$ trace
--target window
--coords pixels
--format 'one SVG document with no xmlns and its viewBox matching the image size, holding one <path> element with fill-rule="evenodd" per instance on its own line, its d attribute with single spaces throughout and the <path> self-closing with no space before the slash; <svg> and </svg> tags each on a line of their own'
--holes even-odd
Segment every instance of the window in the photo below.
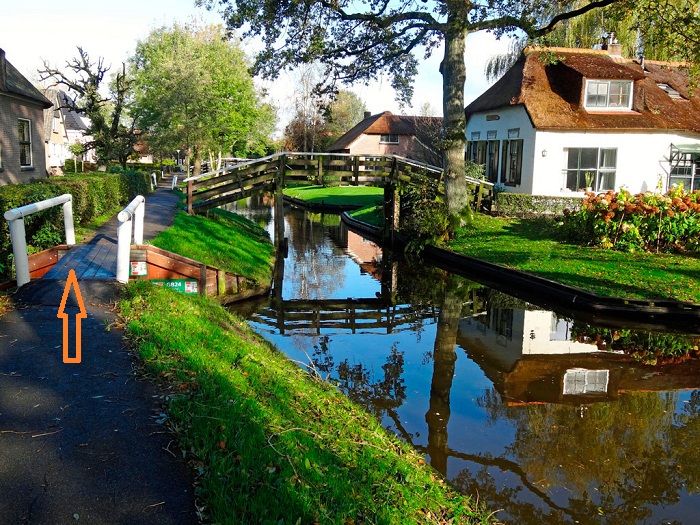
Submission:
<svg viewBox="0 0 700 525">
<path fill-rule="evenodd" d="M 502 145 L 501 166 L 501 181 L 506 185 L 514 186 L 521 184 L 522 164 L 522 159 L 523 139 L 515 139 L 513 140 L 504 140 Z"/>
<path fill-rule="evenodd" d="M 467 159 L 476 164 L 485 164 L 486 160 L 487 145 L 487 141 L 472 141 L 468 143 L 468 154 Z"/>
<path fill-rule="evenodd" d="M 605 80 L 588 80 L 586 84 L 586 93 L 585 108 L 590 109 L 631 109 L 632 95 L 632 82 L 624 80 L 623 81 Z"/>
<path fill-rule="evenodd" d="M 700 167 L 694 160 L 693 155 L 689 153 L 679 153 L 672 164 L 669 176 L 669 188 L 682 184 L 684 189 L 688 191 L 700 190 Z"/>
<path fill-rule="evenodd" d="M 23 119 L 18 119 L 20 155 L 20 167 L 32 167 L 32 156 L 31 133 L 30 121 Z"/>
<path fill-rule="evenodd" d="M 608 384 L 609 370 L 589 370 L 578 368 L 566 370 L 563 383 L 563 395 L 577 395 L 591 393 L 606 393 Z"/>
<path fill-rule="evenodd" d="M 488 145 L 487 160 L 485 168 L 485 175 L 487 180 L 496 184 L 498 177 L 499 146 L 499 140 L 489 140 Z"/>
<path fill-rule="evenodd" d="M 385 143 L 398 144 L 399 142 L 398 134 L 381 134 L 380 137 L 380 143 Z"/>
<path fill-rule="evenodd" d="M 573 191 L 581 191 L 588 188 L 597 192 L 615 189 L 615 181 L 617 148 L 606 149 L 600 148 L 566 148 L 567 158 L 567 166 L 565 172 L 566 188 Z"/>
</svg>

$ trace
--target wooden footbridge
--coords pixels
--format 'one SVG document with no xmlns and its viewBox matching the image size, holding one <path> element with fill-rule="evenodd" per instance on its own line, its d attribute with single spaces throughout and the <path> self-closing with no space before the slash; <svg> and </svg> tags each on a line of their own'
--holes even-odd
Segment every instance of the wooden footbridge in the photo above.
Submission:
<svg viewBox="0 0 700 525">
<path fill-rule="evenodd" d="M 394 155 L 387 156 L 316 153 L 285 152 L 241 163 L 185 179 L 187 186 L 187 213 L 200 213 L 212 208 L 239 200 L 261 191 L 274 191 L 278 195 L 275 200 L 276 214 L 282 217 L 283 188 L 293 181 L 322 185 L 370 185 L 384 188 L 385 227 L 395 229 L 398 225 L 398 207 L 397 188 L 400 183 L 409 183 L 414 176 L 418 174 L 441 180 L 444 171 L 440 168 Z M 492 195 L 493 183 L 465 177 L 465 184 L 472 188 L 476 207 L 480 206 L 483 199 Z M 278 231 L 279 224 L 275 231 L 277 240 L 283 238 L 283 232 Z"/>
</svg>

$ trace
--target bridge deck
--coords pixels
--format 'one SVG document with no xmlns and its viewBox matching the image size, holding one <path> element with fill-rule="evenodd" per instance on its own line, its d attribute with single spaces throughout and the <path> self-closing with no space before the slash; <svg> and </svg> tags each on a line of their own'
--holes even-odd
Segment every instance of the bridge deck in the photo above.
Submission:
<svg viewBox="0 0 700 525">
<path fill-rule="evenodd" d="M 43 278 L 54 279 L 66 279 L 70 270 L 75 270 L 77 279 L 116 279 L 117 255 L 117 245 L 115 241 L 103 239 L 102 242 L 83 245 L 77 245 L 72 248 L 45 274 Z"/>
</svg>

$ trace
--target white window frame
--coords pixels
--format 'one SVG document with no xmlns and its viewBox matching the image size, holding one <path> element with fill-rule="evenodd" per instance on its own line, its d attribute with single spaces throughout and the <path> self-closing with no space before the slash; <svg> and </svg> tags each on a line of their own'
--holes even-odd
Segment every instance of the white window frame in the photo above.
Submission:
<svg viewBox="0 0 700 525">
<path fill-rule="evenodd" d="M 597 111 L 630 111 L 632 107 L 634 91 L 634 83 L 630 80 L 615 80 L 593 79 L 586 79 L 586 82 L 584 96 L 584 108 L 588 110 Z M 626 106 L 616 105 L 611 105 L 610 96 L 611 98 L 611 88 L 613 84 L 625 85 L 629 85 L 629 92 Z M 589 89 L 593 84 L 601 86 L 606 86 L 606 93 L 604 94 L 606 98 L 606 102 L 605 106 L 601 106 L 589 104 Z"/>
<path fill-rule="evenodd" d="M 388 133 L 390 134 L 380 134 L 380 143 L 385 144 L 397 144 L 399 143 L 399 139 L 398 134 L 392 133 Z M 395 140 L 391 139 L 395 138 Z"/>
<path fill-rule="evenodd" d="M 605 369 L 590 370 L 581 368 L 575 368 L 566 370 L 563 381 L 563 395 L 603 394 L 607 394 L 609 382 L 609 370 Z"/>
<path fill-rule="evenodd" d="M 618 148 L 582 147 L 568 147 L 564 149 L 564 155 L 566 164 L 563 170 L 563 188 L 567 188 L 572 191 L 579 191 L 588 187 L 586 186 L 573 188 L 569 188 L 568 183 L 568 178 L 569 172 L 576 172 L 576 176 L 578 181 L 581 172 L 594 172 L 594 179 L 590 187 L 593 192 L 601 192 L 611 190 L 615 190 L 617 175 L 617 170 Z M 596 168 L 581 167 L 581 150 L 596 150 Z M 603 158 L 603 150 L 615 150 L 615 166 L 602 166 Z M 578 164 L 576 170 L 568 167 L 569 150 L 578 150 Z M 606 179 L 602 175 L 609 175 L 612 174 L 613 180 L 611 187 L 604 187 L 601 182 Z"/>
<path fill-rule="evenodd" d="M 25 169 L 33 167 L 33 154 L 32 135 L 32 131 L 31 120 L 22 118 L 18 118 L 18 142 L 20 150 L 20 167 Z M 20 140 L 19 133 L 19 126 L 21 122 L 26 122 L 28 134 L 28 141 L 24 141 Z M 28 145 L 29 149 L 29 155 L 28 164 L 22 164 L 21 159 L 21 153 L 22 147 Z"/>
</svg>

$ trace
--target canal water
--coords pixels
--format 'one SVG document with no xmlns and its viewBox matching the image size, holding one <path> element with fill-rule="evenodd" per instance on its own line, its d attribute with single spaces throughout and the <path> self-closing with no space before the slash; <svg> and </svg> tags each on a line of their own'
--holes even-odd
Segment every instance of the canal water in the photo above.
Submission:
<svg viewBox="0 0 700 525">
<path fill-rule="evenodd" d="M 426 456 L 427 461 L 463 492 L 477 496 L 507 524 L 700 524 L 700 366 L 696 358 L 660 365 L 655 351 L 661 346 L 679 348 L 679 355 L 699 344 L 694 334 L 649 332 L 589 325 L 426 265 L 396 260 L 373 243 L 347 229 L 337 217 L 288 208 L 285 218 L 289 249 L 269 300 L 239 305 L 235 310 L 248 318 L 252 326 L 298 364 L 331 383 L 378 418 L 384 426 Z M 270 228 L 271 210 L 239 205 L 236 211 Z M 621 349 L 636 350 L 634 357 Z"/>
</svg>

